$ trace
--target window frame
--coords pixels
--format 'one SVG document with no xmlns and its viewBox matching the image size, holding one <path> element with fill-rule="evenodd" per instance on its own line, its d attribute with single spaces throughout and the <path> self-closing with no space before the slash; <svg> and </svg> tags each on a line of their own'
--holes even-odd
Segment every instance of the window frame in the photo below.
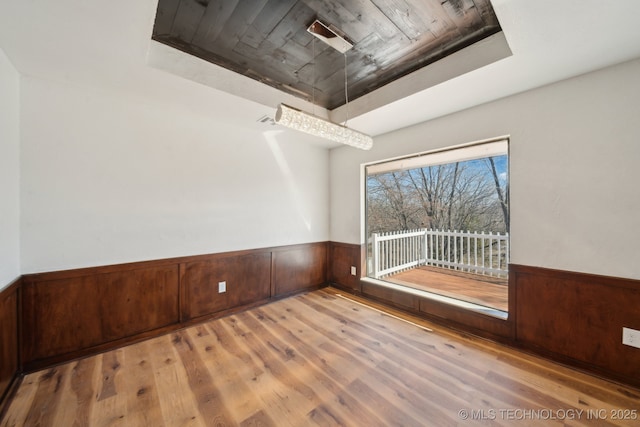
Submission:
<svg viewBox="0 0 640 427">
<path fill-rule="evenodd" d="M 362 207 L 361 212 L 363 241 L 365 246 L 364 255 L 365 256 L 363 281 L 432 300 L 505 320 L 509 318 L 509 311 L 502 311 L 478 304 L 418 289 L 371 277 L 370 272 L 372 267 L 371 252 L 371 238 L 368 234 L 369 230 L 368 217 L 369 208 L 368 185 L 368 177 L 371 175 L 395 171 L 410 170 L 422 167 L 434 166 L 448 163 L 479 159 L 503 155 L 507 155 L 507 182 L 504 197 L 510 201 L 511 158 L 510 153 L 510 136 L 506 135 L 453 146 L 444 147 L 412 154 L 404 155 L 362 164 L 361 172 L 362 176 Z M 431 158 L 431 162 L 425 162 L 426 158 Z M 455 152 L 464 154 L 456 157 Z M 512 210 L 508 205 L 509 211 L 509 218 Z M 507 232 L 511 231 L 507 222 Z M 510 241 L 507 250 L 511 251 Z"/>
</svg>

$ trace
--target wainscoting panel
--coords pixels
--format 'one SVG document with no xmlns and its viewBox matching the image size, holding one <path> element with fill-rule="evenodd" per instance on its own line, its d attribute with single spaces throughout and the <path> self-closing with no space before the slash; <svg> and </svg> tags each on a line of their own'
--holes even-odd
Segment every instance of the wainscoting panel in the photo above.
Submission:
<svg viewBox="0 0 640 427">
<path fill-rule="evenodd" d="M 18 297 L 20 286 L 20 278 L 0 292 L 0 414 L 2 411 L 3 403 L 19 368 L 18 315 Z"/>
<path fill-rule="evenodd" d="M 315 243 L 221 253 L 27 275 L 22 276 L 20 314 L 13 313 L 21 323 L 21 366 L 27 371 L 44 368 L 60 362 L 106 350 L 175 329 L 207 317 L 222 315 L 278 297 L 325 285 L 327 273 L 327 242 Z M 221 281 L 226 281 L 226 292 L 218 293 L 218 286 Z M 9 364 L 6 372 L 12 371 Z"/>
<path fill-rule="evenodd" d="M 320 286 L 326 283 L 327 279 L 327 242 L 322 242 L 282 248 L 273 251 L 273 290 L 274 296 L 280 296 L 287 295 L 291 293 Z"/>
<path fill-rule="evenodd" d="M 622 345 L 622 328 L 627 327 L 640 330 L 640 281 L 532 267 L 513 265 L 517 292 L 517 340 L 529 348 L 552 357 L 640 387 L 640 349 Z"/>
<path fill-rule="evenodd" d="M 183 320 L 191 319 L 270 298 L 271 270 L 271 251 L 259 252 L 233 256 L 211 256 L 210 260 L 199 262 L 192 262 L 184 264 L 185 273 L 182 279 L 183 291 L 182 305 L 183 309 Z M 222 280 L 226 282 L 226 292 L 219 294 L 219 284 Z"/>
<path fill-rule="evenodd" d="M 314 243 L 55 272 L 26 275 L 0 293 L 0 394 L 6 393 L 17 373 L 48 367 L 56 363 L 91 354 L 178 328 L 208 316 L 220 315 L 297 292 L 322 286 L 329 279 L 340 288 L 458 329 L 501 341 L 625 383 L 640 386 L 640 350 L 622 344 L 622 327 L 640 329 L 640 281 L 514 265 L 510 265 L 509 319 L 505 320 L 462 310 L 437 301 L 360 280 L 364 259 L 361 246 L 332 242 Z M 219 281 L 227 281 L 227 292 L 218 294 Z M 352 264 L 359 268 L 357 277 L 350 274 Z"/>
<path fill-rule="evenodd" d="M 64 273 L 42 274 L 24 277 L 22 294 L 23 324 L 23 360 L 26 366 L 37 360 L 78 351 L 179 322 L 178 291 L 178 265 L 171 264 L 129 269 L 103 272 L 98 268 L 84 270 L 70 270 L 67 278 Z"/>
<path fill-rule="evenodd" d="M 443 324 L 446 324 L 457 329 L 468 331 L 476 335 L 496 340 L 502 342 L 511 342 L 514 338 L 515 334 L 514 312 L 510 311 L 507 319 L 501 318 L 455 306 L 426 298 L 420 298 L 420 311 L 428 318 Z"/>
<path fill-rule="evenodd" d="M 334 242 L 329 243 L 329 261 L 328 278 L 331 283 L 338 287 L 359 293 L 361 291 L 360 278 L 364 272 L 361 259 L 361 246 L 359 245 Z M 351 275 L 351 267 L 356 266 L 356 275 Z"/>
</svg>

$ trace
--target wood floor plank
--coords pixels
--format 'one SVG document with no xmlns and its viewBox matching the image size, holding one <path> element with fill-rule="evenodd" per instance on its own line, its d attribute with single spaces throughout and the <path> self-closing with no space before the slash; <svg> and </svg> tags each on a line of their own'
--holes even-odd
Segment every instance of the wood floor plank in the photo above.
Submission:
<svg viewBox="0 0 640 427">
<path fill-rule="evenodd" d="M 412 354 L 419 363 L 411 363 L 412 357 L 395 357 L 399 354 L 407 355 L 407 347 L 402 348 L 398 342 L 394 343 L 394 349 L 390 351 L 386 350 L 377 340 L 363 339 L 348 328 L 349 323 L 357 329 L 365 326 L 342 319 L 340 332 L 347 335 L 348 339 L 343 342 L 344 349 L 339 349 L 332 346 L 325 349 L 334 354 L 340 354 L 341 357 L 358 362 L 356 355 L 368 354 L 367 360 L 372 362 L 369 371 L 377 373 L 385 362 L 391 364 L 398 363 L 408 368 L 409 375 L 402 376 L 402 381 L 406 381 L 414 375 L 422 381 L 433 377 L 433 369 L 424 370 L 419 367 L 420 363 L 425 363 L 430 366 L 438 360 L 424 358 L 425 354 Z M 461 392 L 450 384 L 440 384 L 436 387 L 425 387 L 427 395 L 430 399 L 438 400 L 443 394 L 448 398 L 445 402 L 455 405 L 456 401 L 455 395 Z M 458 387 L 463 389 L 467 387 L 469 398 L 475 389 L 469 383 L 474 382 L 468 376 L 464 376 L 458 383 Z M 430 419 L 438 417 L 438 408 L 431 408 L 426 404 L 423 408 L 424 415 L 428 415 Z M 436 373 L 444 372 L 449 377 L 455 377 L 455 365 L 442 366 L 442 371 L 438 369 Z M 324 331 L 332 342 L 338 342 L 340 338 L 330 331 Z M 455 414 L 464 401 L 457 401 L 458 406 L 451 408 L 450 413 Z M 303 313 L 296 316 L 303 321 L 309 321 Z M 475 381 L 481 384 L 484 382 L 482 376 L 476 376 Z M 369 331 L 371 337 L 381 338 L 381 336 Z M 374 357 L 376 353 L 382 353 L 382 358 Z M 352 342 L 357 342 L 361 346 L 351 346 Z M 328 318 L 333 318 L 333 314 L 328 314 Z M 407 325 L 401 322 L 402 327 Z M 317 304 L 315 308 L 321 308 Z M 492 397 L 485 397 L 486 400 Z"/>
<path fill-rule="evenodd" d="M 246 335 L 250 333 L 243 329 L 236 318 L 231 318 L 226 321 L 221 322 L 211 329 L 225 345 L 220 346 L 223 350 L 228 352 L 227 356 L 232 358 L 237 362 L 231 365 L 236 367 L 237 375 L 240 381 L 229 385 L 233 387 L 243 383 L 249 391 L 240 395 L 240 401 L 243 406 L 241 413 L 255 412 L 268 407 L 271 418 L 279 420 L 278 425 L 291 426 L 297 425 L 299 414 L 292 410 L 293 405 L 289 399 L 290 390 L 286 389 L 280 381 L 276 381 L 268 366 L 265 366 L 259 356 L 250 345 L 251 340 L 245 340 Z"/>
<path fill-rule="evenodd" d="M 231 402 L 230 407 L 236 419 L 241 423 L 247 420 L 255 419 L 256 414 L 265 408 L 269 408 L 268 415 L 272 420 L 278 420 L 277 425 L 299 425 L 299 418 L 301 414 L 291 410 L 292 403 L 297 398 L 295 393 L 292 400 L 291 391 L 284 382 L 276 380 L 269 365 L 265 366 L 263 353 L 264 347 L 256 351 L 250 346 L 254 339 L 252 334 L 247 338 L 248 332 L 236 318 L 231 318 L 226 321 L 218 322 L 209 326 L 219 345 L 209 346 L 209 351 L 215 360 L 217 370 L 222 370 L 220 378 L 226 385 L 227 389 L 226 394 Z M 233 369 L 227 369 L 233 365 Z"/>
<path fill-rule="evenodd" d="M 345 396 L 345 386 L 348 382 L 344 377 L 327 365 L 324 359 L 318 360 L 313 349 L 308 348 L 301 340 L 294 338 L 295 334 L 286 334 L 284 330 L 279 328 L 277 320 L 265 312 L 259 311 L 255 313 L 247 313 L 242 319 L 251 329 L 258 332 L 258 336 L 263 337 L 280 356 L 291 371 L 303 373 L 305 380 L 318 395 L 319 403 L 312 407 L 306 414 L 308 423 L 319 422 L 321 415 L 330 416 L 334 421 L 351 417 L 355 414 L 344 411 L 347 407 L 356 408 L 362 416 L 365 408 L 352 399 L 348 402 L 342 397 L 342 404 L 332 411 L 328 410 L 323 402 L 334 401 L 337 396 Z M 290 336 L 286 341 L 278 339 L 283 333 Z M 319 412 L 315 409 L 322 408 Z M 290 346 L 286 343 L 295 344 Z"/>
<path fill-rule="evenodd" d="M 373 369 L 383 360 L 374 352 L 370 351 L 361 343 L 351 340 L 344 334 L 346 326 L 338 320 L 326 318 L 323 314 L 310 312 L 299 306 L 295 308 L 287 308 L 290 319 L 302 325 L 295 328 L 304 327 L 323 338 L 316 344 L 316 348 L 321 351 L 320 366 L 334 378 L 344 387 L 356 380 L 368 370 Z M 372 408 L 368 401 L 361 402 L 363 408 Z M 367 415 L 363 412 L 354 414 L 361 418 Z M 375 418 L 375 414 L 371 415 Z"/>
<path fill-rule="evenodd" d="M 341 314 L 320 305 L 312 301 L 302 300 L 324 314 L 328 318 L 336 318 L 340 320 L 343 326 L 340 332 L 347 338 L 346 343 L 348 350 L 347 354 L 366 354 L 371 360 L 376 360 L 376 364 L 381 360 L 394 360 L 397 354 L 409 356 L 402 361 L 416 371 L 421 369 L 420 365 L 427 361 L 427 366 L 437 368 L 442 372 L 446 372 L 448 377 L 455 380 L 463 389 L 468 385 L 468 390 L 475 390 L 472 386 L 476 383 L 482 383 L 486 371 L 480 370 L 474 365 L 463 360 L 461 365 L 452 361 L 447 353 L 448 347 L 446 342 L 432 341 L 435 342 L 424 347 L 424 351 L 420 351 L 404 343 L 404 337 L 397 339 L 385 332 L 377 331 L 353 320 L 348 319 Z M 330 338 L 337 343 L 339 339 L 335 334 L 330 332 Z M 351 347 L 348 343 L 353 342 L 358 343 L 358 347 Z M 402 323 L 397 326 L 407 326 Z"/>
<path fill-rule="evenodd" d="M 296 353 L 301 356 L 296 359 L 305 361 L 301 368 L 317 381 L 322 384 L 325 389 L 331 393 L 328 398 L 329 402 L 325 402 L 313 409 L 307 414 L 310 423 L 315 423 L 319 425 L 346 425 L 346 420 L 357 419 L 374 426 L 377 420 L 375 416 L 368 408 L 368 402 L 364 404 L 347 393 L 346 387 L 349 383 L 361 375 L 367 369 L 353 359 L 349 365 L 345 365 L 344 361 L 338 361 L 336 357 L 338 351 L 318 351 L 325 350 L 328 340 L 315 328 L 307 328 L 302 324 L 293 324 L 294 318 L 280 315 L 276 312 L 270 312 L 268 307 L 263 310 L 258 308 L 255 312 L 256 320 L 264 324 L 265 328 L 272 331 L 274 335 L 287 337 L 287 342 L 291 343 Z M 289 328 L 279 323 L 278 319 L 286 321 Z M 286 308 L 289 314 L 293 313 L 292 309 Z"/>
<path fill-rule="evenodd" d="M 204 419 L 207 425 L 233 425 L 232 420 L 222 401 L 222 398 L 214 380 L 206 368 L 188 336 L 186 331 L 177 331 L 173 336 L 172 342 L 176 349 L 181 359 L 186 371 L 189 386 L 197 403 L 198 410 Z"/>
<path fill-rule="evenodd" d="M 393 394 L 388 396 L 384 396 L 373 389 L 372 385 L 367 384 L 359 379 L 351 383 L 348 388 L 348 391 L 353 394 L 364 397 L 376 410 L 380 414 L 380 418 L 386 418 L 392 422 L 386 425 L 405 426 L 411 426 L 420 427 L 425 423 L 415 418 L 410 414 L 401 406 L 397 405 L 393 397 L 398 397 Z M 434 420 L 436 425 L 455 425 L 454 423 L 446 424 L 439 424 L 438 420 Z"/>
<path fill-rule="evenodd" d="M 267 421 L 267 415 L 260 416 L 263 406 L 259 403 L 253 387 L 256 370 L 256 363 L 249 357 L 249 363 L 238 364 L 235 354 L 228 352 L 224 345 L 220 345 L 218 336 L 229 337 L 227 333 L 218 328 L 214 332 L 213 328 L 205 333 L 199 333 L 195 336 L 191 335 L 195 346 L 199 351 L 207 368 L 215 379 L 220 393 L 223 397 L 225 405 L 234 420 L 260 420 Z M 236 369 L 228 369 L 229 366 L 236 366 Z"/>
<path fill-rule="evenodd" d="M 154 378 L 163 418 L 164 424 L 168 426 L 178 425 L 183 426 L 207 426 L 192 399 L 185 399 L 191 392 L 187 382 L 183 380 L 186 376 L 186 371 L 180 362 L 180 358 L 171 342 L 171 336 L 167 335 L 158 339 L 149 341 L 149 358 L 153 371 Z"/>
<path fill-rule="evenodd" d="M 55 426 L 54 422 L 58 409 L 58 405 L 62 397 L 63 388 L 63 384 L 67 377 L 70 365 L 62 365 L 48 370 L 39 376 L 37 390 L 26 418 L 24 422 L 25 425 L 50 426 Z"/>
<path fill-rule="evenodd" d="M 127 402 L 129 394 L 127 391 L 129 384 L 125 377 L 129 374 L 126 369 L 128 361 L 126 355 L 131 347 L 118 349 L 96 356 L 101 367 L 101 375 L 98 381 L 97 388 L 98 392 L 94 403 L 90 425 L 105 427 L 113 427 L 126 426 Z"/>
<path fill-rule="evenodd" d="M 468 394 L 467 398 L 470 399 L 474 393 L 477 394 L 477 387 L 487 388 L 483 375 L 470 376 L 468 372 L 457 372 L 456 366 L 448 362 L 442 366 L 438 366 L 438 359 L 430 358 L 428 354 L 412 354 L 408 347 L 403 347 L 400 342 L 395 342 L 391 352 L 387 351 L 377 340 L 363 339 L 350 330 L 348 325 L 357 325 L 355 329 L 363 327 L 363 325 L 348 321 L 328 312 L 320 310 L 328 314 L 327 319 L 338 317 L 342 326 L 340 332 L 347 335 L 350 339 L 342 341 L 347 350 L 341 352 L 342 357 L 351 358 L 355 355 L 366 354 L 374 360 L 378 360 L 373 354 L 383 352 L 383 359 L 391 363 L 398 359 L 398 353 L 408 357 L 401 357 L 400 363 L 408 367 L 410 372 L 419 374 L 424 378 L 431 378 L 435 375 L 442 374 L 457 381 L 458 387 Z M 454 395 L 461 391 L 451 387 L 452 383 L 435 387 L 428 392 L 429 397 L 436 400 L 444 394 L 453 393 L 448 395 L 451 400 L 451 404 L 455 403 Z M 484 401 L 493 403 L 494 407 L 498 406 L 505 407 L 505 402 L 494 399 L 492 393 L 482 394 Z M 326 332 L 333 342 L 337 342 L 341 339 L 332 332 Z M 425 405 L 424 409 L 429 418 L 433 418 L 434 414 L 429 412 L 428 405 Z M 374 362 L 370 369 L 376 370 L 380 368 L 380 362 Z M 330 352 L 336 354 L 342 350 L 331 347 Z M 355 342 L 366 347 L 350 346 L 350 342 Z M 451 408 L 450 413 L 455 414 L 460 407 Z M 305 321 L 310 321 L 305 319 L 305 315 L 299 314 L 296 316 Z M 427 370 L 420 369 L 420 364 L 428 366 Z M 428 345 L 428 349 L 436 349 L 436 346 Z M 370 332 L 370 336 L 381 337 Z M 325 324 L 326 319 L 322 319 L 321 324 Z M 402 380 L 406 381 L 408 377 L 404 376 Z M 442 347 L 449 348 L 445 345 L 440 343 Z M 420 362 L 413 363 L 414 359 Z M 399 324 L 406 327 L 404 323 Z"/>
<path fill-rule="evenodd" d="M 531 409 L 556 408 L 579 409 L 567 403 L 562 405 L 560 401 L 543 393 L 538 393 L 519 380 L 518 374 L 511 377 L 506 381 L 501 381 L 502 377 L 491 370 L 487 371 L 477 370 L 474 365 L 489 367 L 494 366 L 496 359 L 490 352 L 482 351 L 475 351 L 471 348 L 466 349 L 452 344 L 450 341 L 430 340 L 430 344 L 426 347 L 421 346 L 419 342 L 412 342 L 405 334 L 402 340 L 393 344 L 403 354 L 408 355 L 410 360 L 417 360 L 422 353 L 422 360 L 433 374 L 435 368 L 435 373 L 446 372 L 446 377 L 455 378 L 460 375 L 461 368 L 464 373 L 474 372 L 476 377 L 470 376 L 460 377 L 461 384 L 471 386 L 467 389 L 474 392 L 468 394 L 464 397 L 478 407 L 520 408 L 525 407 Z M 465 390 L 455 389 L 455 384 L 439 384 L 439 390 L 452 390 L 457 394 Z M 383 325 L 378 325 L 382 334 L 389 332 L 393 335 L 393 330 Z M 411 371 L 420 372 L 420 367 L 409 365 Z M 437 355 L 441 360 L 428 357 L 432 354 Z M 376 321 L 370 321 L 368 325 L 377 325 Z M 478 364 L 478 357 L 482 358 L 484 363 Z M 482 396 L 482 399 L 475 399 L 474 395 Z M 476 361 L 470 365 L 466 361 Z M 447 400 L 455 400 L 450 395 Z M 402 378 L 410 378 L 405 374 Z M 434 398 L 440 394 L 432 394 Z M 498 395 L 498 400 L 492 397 Z M 336 312 L 330 315 L 335 316 Z"/>
<path fill-rule="evenodd" d="M 276 322 L 284 321 L 292 329 L 285 335 L 288 335 L 287 341 L 291 343 L 296 352 L 299 356 L 291 361 L 305 360 L 307 368 L 303 363 L 300 368 L 307 372 L 308 376 L 332 393 L 328 398 L 337 406 L 330 412 L 325 405 L 312 410 L 307 414 L 309 423 L 319 420 L 322 414 L 330 416 L 334 420 L 346 418 L 351 419 L 356 418 L 375 426 L 376 420 L 374 414 L 367 410 L 367 405 L 363 405 L 356 399 L 346 393 L 345 386 L 364 370 L 358 365 L 347 366 L 338 362 L 334 355 L 326 352 L 317 353 L 328 340 L 315 329 L 303 324 L 292 324 L 294 311 L 285 306 L 285 315 L 280 315 L 276 312 L 268 312 L 269 306 L 263 312 L 257 312 L 257 319 L 266 324 L 270 320 L 275 328 Z M 276 328 L 277 333 L 284 332 L 284 328 Z"/>
<path fill-rule="evenodd" d="M 70 407 L 75 409 L 69 413 L 70 419 L 57 420 L 57 425 L 70 425 L 74 427 L 79 427 L 89 425 L 93 405 L 94 397 L 96 393 L 94 388 L 95 384 L 95 374 L 97 370 L 97 358 L 88 357 L 77 361 L 73 367 L 71 374 L 71 379 L 70 383 L 71 393 L 65 394 L 71 398 L 64 399 L 64 408 Z"/>
<path fill-rule="evenodd" d="M 436 426 L 479 425 L 640 426 L 640 413 L 640 390 L 599 379 L 540 358 L 481 339 L 468 336 L 406 316 L 409 322 L 366 307 L 361 300 L 338 296 L 330 289 L 301 294 L 105 353 L 25 376 L 0 425 L 7 426 L 236 426 Z M 613 415 L 626 415 L 627 419 L 613 419 Z M 574 417 L 557 417 L 570 412 Z"/>
<path fill-rule="evenodd" d="M 290 413 L 289 418 L 303 422 L 303 416 L 319 404 L 322 400 L 318 383 L 303 380 L 297 373 L 301 373 L 308 377 L 306 370 L 301 371 L 287 367 L 289 355 L 284 348 L 280 348 L 262 329 L 256 331 L 243 334 L 243 338 L 251 348 L 262 364 L 265 370 L 269 375 L 281 400 L 289 402 L 297 410 Z M 240 324 L 248 328 L 250 321 L 245 313 L 240 313 L 238 319 Z"/>
<path fill-rule="evenodd" d="M 240 427 L 276 427 L 278 424 L 270 418 L 264 410 L 260 410 L 254 414 L 250 417 L 239 423 Z"/>
<path fill-rule="evenodd" d="M 102 380 L 100 386 L 100 391 L 97 400 L 100 401 L 116 395 L 115 380 L 121 366 L 118 360 L 118 352 L 106 352 L 102 357 Z"/>
<path fill-rule="evenodd" d="M 148 342 L 140 342 L 128 348 L 126 369 L 123 372 L 123 377 L 126 381 L 127 386 L 121 391 L 127 395 L 127 406 L 126 415 L 124 419 L 127 425 L 153 425 L 160 426 L 164 425 L 160 403 L 155 382 L 155 378 L 152 366 L 149 360 L 150 355 Z"/>
<path fill-rule="evenodd" d="M 35 374 L 31 374 L 23 379 L 14 396 L 11 402 L 11 411 L 6 412 L 0 424 L 3 427 L 10 427 L 23 426 L 28 413 L 37 392 L 37 377 Z"/>
</svg>

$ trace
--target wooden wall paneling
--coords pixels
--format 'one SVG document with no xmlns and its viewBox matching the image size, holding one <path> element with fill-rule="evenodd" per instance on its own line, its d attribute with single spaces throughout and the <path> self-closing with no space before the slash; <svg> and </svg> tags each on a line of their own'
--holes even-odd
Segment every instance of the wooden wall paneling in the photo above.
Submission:
<svg viewBox="0 0 640 427">
<path fill-rule="evenodd" d="M 0 293 L 0 396 L 7 393 L 18 372 L 39 368 L 155 335 L 180 326 L 184 321 L 216 313 L 223 313 L 322 285 L 329 279 L 349 292 L 360 293 L 365 297 L 472 333 L 507 342 L 560 361 L 629 384 L 640 386 L 640 350 L 621 344 L 622 327 L 640 329 L 640 281 L 516 265 L 510 265 L 509 318 L 505 320 L 457 308 L 415 295 L 362 281 L 350 275 L 350 265 L 360 266 L 359 275 L 364 273 L 365 255 L 363 246 L 332 242 L 322 242 L 281 247 L 55 272 L 26 275 Z M 218 281 L 227 280 L 227 293 L 218 294 Z"/>
<path fill-rule="evenodd" d="M 513 341 L 515 334 L 515 325 L 511 317 L 505 319 L 459 307 L 424 297 L 420 299 L 420 312 L 430 319 L 441 324 L 445 324 L 456 329 L 467 331 L 479 336 L 493 339 L 498 341 L 505 342 Z"/>
<path fill-rule="evenodd" d="M 111 271 L 101 274 L 99 269 L 93 269 L 82 275 L 70 270 L 70 277 L 60 277 L 61 273 L 51 273 L 52 280 L 45 274 L 26 276 L 23 283 L 22 314 L 23 360 L 26 365 L 38 360 L 68 354 L 173 324 L 179 323 L 178 290 L 178 264 L 143 267 L 131 270 Z"/>
<path fill-rule="evenodd" d="M 386 287 L 366 282 L 362 282 L 361 286 L 362 290 L 362 294 L 375 300 L 394 307 L 416 313 L 419 311 L 419 298 L 415 295 L 405 292 L 403 292 Z"/>
<path fill-rule="evenodd" d="M 362 295 L 375 301 L 397 309 L 405 311 L 456 330 L 468 332 L 478 336 L 501 342 L 513 343 L 514 329 L 514 322 L 510 319 L 506 320 L 488 315 L 472 311 L 410 293 L 366 282 L 362 282 Z"/>
<path fill-rule="evenodd" d="M 10 394 L 10 390 L 20 369 L 19 360 L 19 325 L 18 321 L 19 317 L 18 306 L 21 279 L 17 279 L 0 293 L 0 416 L 4 406 L 5 398 Z"/>
<path fill-rule="evenodd" d="M 361 246 L 357 245 L 334 242 L 330 242 L 329 248 L 328 280 L 337 287 L 344 288 L 358 293 L 361 292 L 360 277 L 365 273 L 362 269 L 361 252 Z M 356 266 L 356 275 L 351 275 L 351 267 Z"/>
<path fill-rule="evenodd" d="M 275 264 L 275 256 L 273 252 L 271 252 L 271 258 L 270 285 L 270 296 L 273 297 L 276 295 L 276 280 L 275 269 L 276 271 Z"/>
<path fill-rule="evenodd" d="M 597 372 L 624 382 L 640 386 L 640 349 L 622 345 L 622 328 L 627 327 L 640 330 L 640 281 L 522 266 L 513 266 L 517 286 L 517 340 L 526 347 L 543 354 Z"/>
<path fill-rule="evenodd" d="M 260 251 L 241 255 L 226 255 L 212 256 L 209 260 L 186 263 L 183 281 L 183 299 L 184 320 L 191 319 L 212 314 L 221 311 L 270 298 L 271 274 L 271 251 Z M 218 293 L 218 283 L 226 280 L 226 292 Z"/>
<path fill-rule="evenodd" d="M 327 268 L 328 246 L 327 242 L 321 242 L 294 246 L 281 249 L 277 249 L 273 251 L 273 261 L 274 269 L 273 273 L 275 294 L 271 296 L 283 296 L 298 291 L 324 285 L 327 281 Z"/>
<path fill-rule="evenodd" d="M 106 350 L 171 330 L 202 316 L 226 313 L 263 302 L 277 294 L 281 296 L 326 284 L 327 242 L 317 243 L 184 257 L 34 274 L 23 276 L 21 288 L 24 296 L 19 303 L 19 321 L 23 326 L 18 333 L 20 355 L 19 360 L 26 371 L 47 367 L 60 362 Z M 218 281 L 227 281 L 227 292 L 218 295 Z"/>
<path fill-rule="evenodd" d="M 178 264 L 179 276 L 179 289 L 178 293 L 179 303 L 179 322 L 182 323 L 188 319 L 189 305 L 188 303 L 189 299 L 189 293 L 188 288 L 186 285 L 186 269 L 187 265 L 184 261 Z"/>
</svg>

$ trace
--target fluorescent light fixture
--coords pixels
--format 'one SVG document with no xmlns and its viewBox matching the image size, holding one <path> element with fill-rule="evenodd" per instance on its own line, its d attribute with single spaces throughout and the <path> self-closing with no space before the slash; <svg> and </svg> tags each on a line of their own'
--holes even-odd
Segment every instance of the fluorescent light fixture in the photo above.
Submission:
<svg viewBox="0 0 640 427">
<path fill-rule="evenodd" d="M 275 123 L 303 132 L 364 150 L 372 149 L 373 141 L 372 137 L 349 128 L 323 119 L 294 108 L 284 104 L 279 104 L 275 117 Z"/>
</svg>

